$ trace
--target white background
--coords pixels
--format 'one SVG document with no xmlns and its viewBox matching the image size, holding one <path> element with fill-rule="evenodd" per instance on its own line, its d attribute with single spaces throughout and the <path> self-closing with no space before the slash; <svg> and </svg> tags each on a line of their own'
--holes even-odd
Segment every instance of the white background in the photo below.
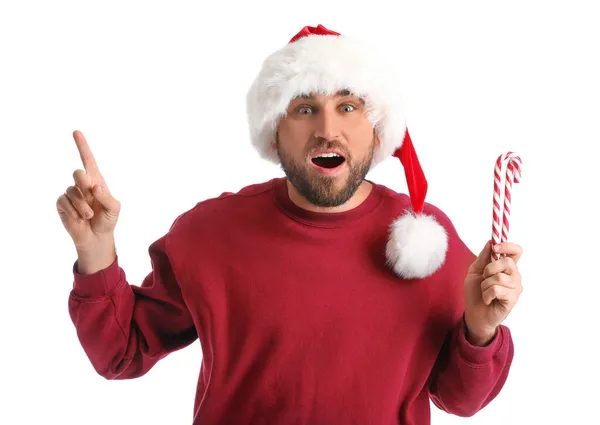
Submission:
<svg viewBox="0 0 600 425">
<path fill-rule="evenodd" d="M 284 174 L 258 157 L 248 141 L 244 96 L 264 57 L 287 42 L 302 26 L 319 24 L 377 45 L 398 66 L 412 138 L 430 184 L 427 200 L 447 212 L 474 253 L 491 237 L 493 165 L 499 154 L 514 150 L 523 160 L 523 181 L 514 187 L 509 239 L 524 247 L 520 268 L 525 290 L 506 323 L 514 333 L 515 357 L 508 381 L 498 398 L 472 418 L 453 417 L 432 407 L 432 424 L 461 424 L 600 423 L 598 408 L 598 290 L 597 158 L 593 155 L 600 141 L 599 18 L 590 1 L 537 2 L 525 1 L 483 2 L 392 2 L 254 1 L 241 4 L 194 2 L 37 1 L 3 2 L 0 8 L 0 152 L 2 236 L 0 311 L 1 424 L 61 423 L 66 424 L 190 424 L 201 353 L 199 342 L 162 360 L 148 375 L 132 381 L 107 381 L 96 375 L 79 344 L 66 308 L 76 252 L 56 212 L 55 201 L 71 183 L 73 170 L 82 167 L 71 131 L 82 130 L 112 191 L 123 206 L 116 232 L 117 250 L 130 283 L 139 284 L 150 268 L 147 246 L 166 232 L 176 216 L 204 199 Z M 406 190 L 403 169 L 392 157 L 370 173 L 369 178 L 401 192 Z"/>
</svg>

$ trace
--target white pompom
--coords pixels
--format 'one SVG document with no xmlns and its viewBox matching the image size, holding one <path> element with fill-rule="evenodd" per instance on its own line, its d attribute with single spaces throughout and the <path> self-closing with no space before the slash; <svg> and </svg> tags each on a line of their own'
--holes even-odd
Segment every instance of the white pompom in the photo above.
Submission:
<svg viewBox="0 0 600 425">
<path fill-rule="evenodd" d="M 390 228 L 390 233 L 386 249 L 387 262 L 397 275 L 406 279 L 430 277 L 444 262 L 448 245 L 448 236 L 443 226 L 439 224 L 434 217 L 426 214 L 419 214 L 415 216 L 411 211 L 394 221 Z"/>
</svg>

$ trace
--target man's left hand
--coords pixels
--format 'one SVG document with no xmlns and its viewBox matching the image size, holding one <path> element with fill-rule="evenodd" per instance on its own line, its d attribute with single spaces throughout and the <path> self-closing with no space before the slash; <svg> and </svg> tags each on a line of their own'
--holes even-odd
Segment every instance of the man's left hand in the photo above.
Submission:
<svg viewBox="0 0 600 425">
<path fill-rule="evenodd" d="M 514 243 L 504 242 L 499 244 L 499 250 L 492 251 L 492 242 L 490 239 L 486 244 L 476 260 L 469 268 L 464 284 L 465 308 L 465 322 L 467 330 L 467 338 L 474 345 L 483 346 L 488 344 L 495 337 L 498 327 L 508 315 L 516 303 L 523 289 L 521 283 L 521 276 L 518 270 L 517 264 L 522 253 L 522 247 Z M 501 259 L 491 261 L 492 253 L 501 254 Z"/>
</svg>

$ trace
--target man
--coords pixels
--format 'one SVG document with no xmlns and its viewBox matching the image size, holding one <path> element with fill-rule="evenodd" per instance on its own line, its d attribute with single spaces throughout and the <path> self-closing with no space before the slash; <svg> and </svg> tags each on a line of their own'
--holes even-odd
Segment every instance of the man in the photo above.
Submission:
<svg viewBox="0 0 600 425">
<path fill-rule="evenodd" d="M 108 379 L 132 379 L 146 374 L 161 358 L 200 339 L 203 356 L 194 409 L 194 425 L 239 424 L 429 424 L 431 399 L 438 408 L 455 415 L 472 416 L 495 398 L 506 381 L 514 353 L 510 330 L 501 324 L 515 304 L 522 288 L 517 264 L 523 249 L 512 242 L 499 246 L 500 260 L 493 261 L 490 241 L 476 257 L 461 240 L 448 216 L 424 200 L 427 185 L 406 128 L 393 85 L 372 57 L 354 41 L 320 26 L 303 28 L 284 48 L 267 58 L 247 97 L 251 139 L 261 156 L 280 164 L 287 175 L 203 201 L 176 218 L 168 233 L 149 245 L 152 269 L 139 286 L 130 285 L 116 255 L 113 236 L 121 204 L 111 195 L 82 133 L 73 133 L 85 168 L 74 173 L 75 182 L 57 202 L 58 211 L 77 248 L 78 258 L 73 266 L 74 282 L 68 307 L 80 341 L 97 373 Z M 400 194 L 365 178 L 370 168 L 391 155 L 398 157 L 405 168 L 410 195 Z"/>
</svg>

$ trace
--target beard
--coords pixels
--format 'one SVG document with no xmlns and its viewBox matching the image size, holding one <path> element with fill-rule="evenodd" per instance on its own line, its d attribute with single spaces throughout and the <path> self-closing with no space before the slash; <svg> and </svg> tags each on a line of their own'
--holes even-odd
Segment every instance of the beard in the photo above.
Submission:
<svg viewBox="0 0 600 425">
<path fill-rule="evenodd" d="M 280 160 L 280 166 L 290 182 L 307 201 L 314 205 L 322 207 L 337 207 L 347 202 L 355 193 L 365 178 L 371 168 L 375 145 L 374 139 L 365 158 L 356 163 L 347 150 L 330 142 L 325 142 L 313 148 L 339 148 L 345 157 L 345 165 L 350 169 L 345 182 L 340 186 L 338 180 L 342 178 L 337 176 L 331 177 L 309 172 L 312 167 L 304 162 L 300 163 L 291 158 L 281 149 L 277 140 L 277 153 Z"/>
</svg>

